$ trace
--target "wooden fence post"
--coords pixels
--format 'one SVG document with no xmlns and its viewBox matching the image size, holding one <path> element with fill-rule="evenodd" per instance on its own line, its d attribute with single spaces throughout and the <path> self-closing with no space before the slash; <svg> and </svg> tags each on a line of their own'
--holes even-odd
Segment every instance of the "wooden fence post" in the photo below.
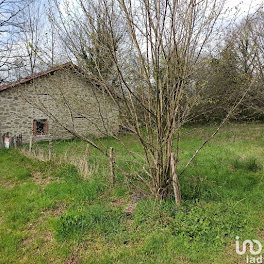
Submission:
<svg viewBox="0 0 264 264">
<path fill-rule="evenodd" d="M 111 184 L 114 185 L 115 183 L 115 178 L 114 163 L 114 152 L 112 147 L 110 147 L 110 168 Z"/>
<path fill-rule="evenodd" d="M 90 152 L 90 144 L 87 144 L 85 151 L 85 157 L 87 158 L 89 156 Z"/>
<path fill-rule="evenodd" d="M 29 147 L 29 152 L 32 152 L 32 142 L 33 138 L 32 140 L 32 135 L 30 136 Z"/>
<path fill-rule="evenodd" d="M 17 143 L 18 146 L 22 146 L 23 141 L 23 137 L 22 134 L 19 134 L 18 138 Z"/>
<path fill-rule="evenodd" d="M 175 155 L 175 153 L 171 153 L 171 167 L 172 179 L 174 193 L 176 206 L 181 204 L 181 193 L 180 188 L 179 181 L 177 173 L 177 163 Z"/>
<path fill-rule="evenodd" d="M 14 148 L 17 149 L 17 137 L 15 136 L 14 135 L 13 140 Z"/>
<path fill-rule="evenodd" d="M 52 149 L 53 151 L 52 142 L 52 136 L 50 136 L 49 141 L 49 160 L 53 159 L 52 158 Z"/>
</svg>

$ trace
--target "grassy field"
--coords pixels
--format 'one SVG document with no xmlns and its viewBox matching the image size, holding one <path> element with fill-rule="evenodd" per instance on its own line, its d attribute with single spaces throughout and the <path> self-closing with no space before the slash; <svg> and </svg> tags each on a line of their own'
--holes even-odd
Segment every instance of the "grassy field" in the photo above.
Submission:
<svg viewBox="0 0 264 264">
<path fill-rule="evenodd" d="M 51 161 L 43 161 L 48 145 L 44 142 L 34 147 L 38 149 L 38 159 L 14 150 L 0 150 L 0 263 L 153 263 L 246 263 L 245 256 L 238 256 L 235 251 L 235 237 L 238 236 L 242 239 L 258 239 L 264 244 L 264 135 L 264 124 L 234 124 L 226 126 L 214 140 L 206 146 L 180 180 L 184 202 L 180 208 L 175 208 L 173 200 L 159 202 L 147 196 L 140 199 L 133 214 L 127 214 L 126 209 L 136 191 L 135 187 L 119 173 L 115 187 L 110 187 L 108 164 L 106 160 L 100 153 L 91 149 L 83 166 L 83 171 L 78 166 L 86 150 L 86 144 L 80 141 L 54 142 L 55 159 Z M 189 127 L 184 129 L 181 144 L 181 167 L 189 159 L 199 144 L 213 131 L 215 127 Z M 104 139 L 107 143 L 115 148 L 117 161 L 121 163 L 126 158 L 122 147 L 112 139 Z M 123 138 L 136 151 L 140 151 L 140 147 L 133 136 L 128 135 Z M 192 136 L 194 131 L 196 136 Z"/>
</svg>

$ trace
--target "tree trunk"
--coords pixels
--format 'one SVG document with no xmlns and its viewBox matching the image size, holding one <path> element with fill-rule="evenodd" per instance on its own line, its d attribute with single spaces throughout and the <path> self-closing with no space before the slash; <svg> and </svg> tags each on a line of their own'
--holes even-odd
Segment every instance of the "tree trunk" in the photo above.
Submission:
<svg viewBox="0 0 264 264">
<path fill-rule="evenodd" d="M 29 152 L 32 152 L 32 143 L 33 139 L 31 135 L 30 137 L 29 144 Z"/>
<path fill-rule="evenodd" d="M 177 173 L 177 161 L 175 155 L 175 153 L 171 153 L 171 168 L 173 189 L 175 198 L 175 201 L 176 205 L 180 205 L 181 203 L 181 193 L 180 188 L 179 181 Z"/>
</svg>

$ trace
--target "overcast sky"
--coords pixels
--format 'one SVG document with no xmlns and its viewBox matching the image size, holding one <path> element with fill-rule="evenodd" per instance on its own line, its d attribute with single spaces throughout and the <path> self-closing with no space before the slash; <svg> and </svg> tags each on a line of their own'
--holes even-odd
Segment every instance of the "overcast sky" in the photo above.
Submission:
<svg viewBox="0 0 264 264">
<path fill-rule="evenodd" d="M 253 9 L 253 10 L 263 2 L 262 0 L 228 0 L 227 2 L 228 6 L 233 8 L 237 6 L 238 6 L 241 11 L 242 12 L 246 14 L 249 10 L 249 8 Z"/>
</svg>

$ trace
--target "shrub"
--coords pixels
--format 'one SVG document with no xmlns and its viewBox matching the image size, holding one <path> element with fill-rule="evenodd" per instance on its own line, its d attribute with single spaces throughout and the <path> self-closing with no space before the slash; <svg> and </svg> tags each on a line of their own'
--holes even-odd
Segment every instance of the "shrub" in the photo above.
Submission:
<svg viewBox="0 0 264 264">
<path fill-rule="evenodd" d="M 247 220 L 244 213 L 240 210 L 235 208 L 233 203 L 215 203 L 202 206 L 201 204 L 195 205 L 196 204 L 190 205 L 179 210 L 176 216 L 171 223 L 169 227 L 173 235 L 178 236 L 185 240 L 187 246 L 191 247 L 193 243 L 198 243 L 199 247 L 203 244 L 208 244 L 218 249 L 226 243 L 230 239 L 231 239 L 245 231 L 247 224 Z"/>
</svg>

